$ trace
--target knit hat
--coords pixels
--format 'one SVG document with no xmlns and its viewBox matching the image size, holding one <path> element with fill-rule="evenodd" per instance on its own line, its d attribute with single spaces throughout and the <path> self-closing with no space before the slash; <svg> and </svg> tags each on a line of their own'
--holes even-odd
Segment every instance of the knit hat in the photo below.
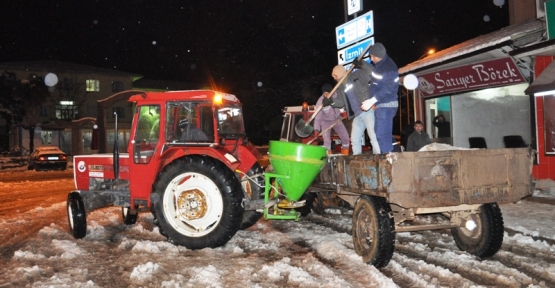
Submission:
<svg viewBox="0 0 555 288">
<path fill-rule="evenodd" d="M 332 89 L 332 88 L 331 84 L 327 83 L 323 85 L 322 88 L 322 93 L 326 92 L 330 92 Z"/>
<path fill-rule="evenodd" d="M 377 42 L 372 46 L 369 49 L 369 54 L 375 56 L 379 58 L 383 58 L 386 54 L 386 50 L 382 43 Z"/>
</svg>

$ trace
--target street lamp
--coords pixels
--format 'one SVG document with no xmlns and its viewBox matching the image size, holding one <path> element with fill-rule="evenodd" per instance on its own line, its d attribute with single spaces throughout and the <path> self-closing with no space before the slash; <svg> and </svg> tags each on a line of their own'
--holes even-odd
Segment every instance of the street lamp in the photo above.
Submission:
<svg viewBox="0 0 555 288">
<path fill-rule="evenodd" d="M 416 60 L 418 60 L 422 59 L 426 57 L 435 53 L 437 51 L 433 48 L 430 49 L 425 53 Z"/>
</svg>

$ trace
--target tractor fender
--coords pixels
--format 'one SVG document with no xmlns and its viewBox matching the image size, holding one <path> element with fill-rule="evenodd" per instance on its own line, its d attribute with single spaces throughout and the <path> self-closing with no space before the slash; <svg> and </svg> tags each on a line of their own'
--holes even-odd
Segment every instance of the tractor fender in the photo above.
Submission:
<svg viewBox="0 0 555 288">
<path fill-rule="evenodd" d="M 196 155 L 202 155 L 211 157 L 220 161 L 230 169 L 234 172 L 242 164 L 240 159 L 230 153 L 225 149 L 219 147 L 201 146 L 172 146 L 167 149 L 163 150 L 163 154 L 161 157 L 160 166 L 158 170 L 160 171 L 167 165 L 171 163 L 175 160 L 181 158 L 185 156 Z M 253 165 L 251 165 L 246 171 Z"/>
</svg>

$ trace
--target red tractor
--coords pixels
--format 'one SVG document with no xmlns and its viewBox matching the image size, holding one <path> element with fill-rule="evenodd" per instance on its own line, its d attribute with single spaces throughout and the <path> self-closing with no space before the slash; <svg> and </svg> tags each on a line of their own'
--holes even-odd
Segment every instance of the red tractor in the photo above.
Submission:
<svg viewBox="0 0 555 288">
<path fill-rule="evenodd" d="M 244 130 L 242 107 L 236 96 L 207 90 L 169 92 L 140 92 L 127 100 L 135 105 L 132 127 L 126 153 L 118 153 L 116 137 L 114 154 L 83 155 L 74 157 L 74 176 L 77 190 L 68 193 L 67 210 L 71 233 L 76 238 L 85 238 L 87 227 L 86 215 L 96 209 L 109 206 L 122 206 L 123 223 L 130 225 L 135 224 L 139 212 L 151 211 L 160 232 L 172 243 L 185 246 L 190 249 L 222 246 L 240 229 L 246 229 L 258 221 L 262 214 L 265 186 L 263 167 L 259 163 L 260 155 L 254 146 L 248 144 Z M 114 129 L 117 136 L 117 121 Z"/>
</svg>

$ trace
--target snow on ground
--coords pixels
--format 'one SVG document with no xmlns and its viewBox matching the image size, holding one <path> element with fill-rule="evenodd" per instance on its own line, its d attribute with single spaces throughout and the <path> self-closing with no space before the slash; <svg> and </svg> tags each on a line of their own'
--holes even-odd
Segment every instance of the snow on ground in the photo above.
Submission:
<svg viewBox="0 0 555 288">
<path fill-rule="evenodd" d="M 0 288 L 9 287 L 554 287 L 555 280 L 555 210 L 553 205 L 522 200 L 517 203 L 500 205 L 507 230 L 501 250 L 493 257 L 483 260 L 459 250 L 447 230 L 397 233 L 394 256 L 387 267 L 379 269 L 363 263 L 362 258 L 354 252 L 350 231 L 352 227 L 350 214 L 330 209 L 326 215 L 312 214 L 298 222 L 261 220 L 249 229 L 238 232 L 225 246 L 211 249 L 191 250 L 168 243 L 155 226 L 151 213 L 141 213 L 136 224 L 131 226 L 122 224 L 120 209 L 115 207 L 95 210 L 87 218 L 89 231 L 84 239 L 76 240 L 69 234 L 66 219 L 55 219 L 0 258 Z M 61 202 L 47 207 L 37 207 L 14 218 L 0 219 L 0 232 L 23 227 L 30 221 L 65 209 L 67 203 Z M 534 196 L 555 199 L 555 182 L 544 181 L 536 183 Z"/>
<path fill-rule="evenodd" d="M 501 205 L 506 227 L 518 232 L 514 235 L 505 234 L 504 246 L 510 247 L 501 251 L 491 260 L 477 260 L 474 256 L 458 250 L 451 237 L 443 233 L 428 231 L 421 233 L 398 233 L 395 255 L 388 266 L 379 270 L 362 262 L 361 257 L 354 252 L 351 237 L 347 232 L 351 227 L 350 215 L 312 215 L 298 222 L 288 221 L 260 221 L 248 230 L 238 232 L 226 246 L 212 249 L 192 250 L 166 242 L 152 223 L 154 217 L 149 213 L 140 214 L 137 225 L 129 226 L 121 224 L 119 208 L 109 208 L 93 211 L 88 218 L 88 235 L 83 240 L 75 240 L 69 234 L 65 223 L 46 226 L 19 248 L 0 268 L 0 287 L 396 287 L 400 286 L 429 287 L 452 286 L 469 287 L 500 286 L 511 287 L 550 287 L 543 282 L 536 282 L 530 275 L 536 273 L 555 283 L 555 246 L 542 240 L 534 240 L 531 236 L 555 239 L 555 213 L 552 205 L 524 201 L 513 204 Z M 535 253 L 552 259 L 543 261 L 524 256 L 519 259 L 511 250 L 533 248 Z M 25 212 L 38 216 L 51 210 L 65 209 L 65 202 Z M 527 265 L 532 272 L 525 273 L 505 265 L 512 257 L 521 265 Z M 7 223 L 0 221 L 0 230 Z"/>
</svg>

